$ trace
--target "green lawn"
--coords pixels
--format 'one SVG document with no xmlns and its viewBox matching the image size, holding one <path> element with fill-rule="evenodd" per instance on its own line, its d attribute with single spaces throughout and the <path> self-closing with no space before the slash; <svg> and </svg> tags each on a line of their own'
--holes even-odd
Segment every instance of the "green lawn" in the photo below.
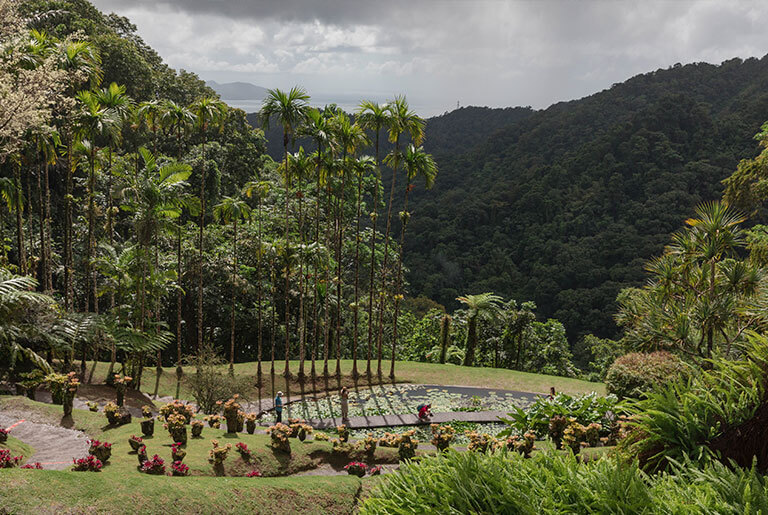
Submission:
<svg viewBox="0 0 768 515">
<path fill-rule="evenodd" d="M 402 361 L 396 363 L 396 382 L 403 383 L 471 386 L 539 393 L 547 393 L 553 385 L 558 392 L 577 394 L 593 392 L 605 394 L 604 384 L 568 378 L 501 369 L 425 363 Z M 275 363 L 276 373 L 273 386 L 269 372 L 271 363 L 265 361 L 262 365 L 264 384 L 261 397 L 271 397 L 273 391 L 281 390 L 287 392 L 289 387 L 281 374 L 284 367 L 284 362 Z M 314 384 L 308 381 L 302 385 L 294 380 L 290 381 L 290 391 L 297 394 L 303 392 L 321 391 L 326 388 L 337 389 L 339 385 L 337 378 L 329 378 L 327 382 L 323 380 L 317 380 Z M 164 368 L 160 379 L 159 394 L 163 396 L 174 396 L 176 389 L 176 377 L 174 367 Z M 156 373 L 154 368 L 146 368 L 140 389 L 145 392 L 154 393 Z M 257 364 L 253 362 L 235 364 L 235 374 L 256 378 Z M 351 377 L 352 360 L 341 360 L 342 384 L 350 386 L 355 384 Z M 94 382 L 103 382 L 108 368 L 108 363 L 98 363 L 94 376 Z M 181 398 L 192 399 L 191 392 L 182 381 Z M 369 383 L 365 376 L 357 380 L 358 387 Z M 298 369 L 298 362 L 291 361 L 291 369 L 295 374 Z M 365 362 L 358 362 L 358 370 L 365 371 Z M 375 375 L 370 383 L 381 384 Z M 185 372 L 190 373 L 195 370 L 187 366 Z M 335 371 L 335 362 L 328 367 Z M 385 376 L 383 383 L 392 383 Z M 259 394 L 255 388 L 251 396 Z M 388 365 L 384 367 L 386 376 L 388 372 Z M 322 364 L 318 363 L 318 369 L 322 370 Z M 309 362 L 305 369 L 309 373 Z M 88 363 L 89 370 L 93 363 Z"/>
<path fill-rule="evenodd" d="M 26 463 L 30 457 L 34 454 L 35 450 L 30 446 L 13 437 L 9 436 L 5 443 L 0 443 L 0 449 L 6 449 L 10 450 L 12 456 L 24 456 L 24 459 L 22 460 L 22 464 Z"/>
</svg>

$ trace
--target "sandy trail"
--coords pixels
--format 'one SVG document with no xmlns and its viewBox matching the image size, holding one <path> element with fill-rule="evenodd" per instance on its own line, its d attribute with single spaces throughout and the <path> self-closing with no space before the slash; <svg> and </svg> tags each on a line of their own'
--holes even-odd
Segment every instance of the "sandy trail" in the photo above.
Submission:
<svg viewBox="0 0 768 515">
<path fill-rule="evenodd" d="M 27 463 L 40 462 L 45 469 L 62 470 L 69 468 L 72 464 L 73 458 L 80 458 L 87 455 L 89 446 L 87 442 L 88 438 L 83 432 L 43 423 L 35 422 L 34 414 L 18 412 L 14 410 L 3 410 L 0 414 L 0 427 L 6 428 L 16 424 L 10 431 L 11 436 L 35 448 L 35 454 L 27 459 Z M 19 423 L 20 419 L 25 421 Z"/>
</svg>

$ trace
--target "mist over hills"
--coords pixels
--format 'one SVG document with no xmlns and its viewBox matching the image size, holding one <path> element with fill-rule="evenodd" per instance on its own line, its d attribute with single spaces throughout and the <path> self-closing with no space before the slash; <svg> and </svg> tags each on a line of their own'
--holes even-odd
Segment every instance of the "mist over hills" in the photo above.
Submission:
<svg viewBox="0 0 768 515">
<path fill-rule="evenodd" d="M 267 93 L 268 89 L 245 82 L 218 83 L 215 81 L 207 81 L 206 85 L 210 87 L 220 95 L 223 100 L 259 100 L 264 98 Z"/>
</svg>

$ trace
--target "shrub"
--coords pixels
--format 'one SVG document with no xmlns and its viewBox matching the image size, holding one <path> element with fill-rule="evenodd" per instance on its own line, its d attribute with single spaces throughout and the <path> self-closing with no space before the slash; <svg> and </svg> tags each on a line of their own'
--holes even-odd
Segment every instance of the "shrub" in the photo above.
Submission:
<svg viewBox="0 0 768 515">
<path fill-rule="evenodd" d="M 125 409 L 118 406 L 114 402 L 109 402 L 104 406 L 103 411 L 110 425 L 123 425 L 131 422 L 131 414 Z"/>
<path fill-rule="evenodd" d="M 165 467 L 164 460 L 156 454 L 152 458 L 147 460 L 142 464 L 140 471 L 151 475 L 165 475 Z"/>
<path fill-rule="evenodd" d="M 86 405 L 91 412 L 98 412 L 99 405 L 97 403 L 89 401 L 88 402 L 87 400 Z"/>
<path fill-rule="evenodd" d="M 379 446 L 382 447 L 395 448 L 399 446 L 400 440 L 400 435 L 395 433 L 386 432 L 383 436 L 379 438 Z"/>
<path fill-rule="evenodd" d="M 142 416 L 146 418 L 152 418 L 152 410 L 150 406 L 146 405 L 142 406 Z"/>
<path fill-rule="evenodd" d="M 174 461 L 171 465 L 171 476 L 175 476 L 179 477 L 188 476 L 189 474 L 189 467 L 180 461 Z"/>
<path fill-rule="evenodd" d="M 118 407 L 122 407 L 124 404 L 124 396 L 128 385 L 133 379 L 129 376 L 125 376 L 118 374 L 114 374 L 113 382 L 116 392 L 116 403 Z"/>
<path fill-rule="evenodd" d="M 182 443 L 175 443 L 171 446 L 172 456 L 172 460 L 175 462 L 182 462 L 187 453 L 182 447 Z"/>
<path fill-rule="evenodd" d="M 42 465 L 38 462 L 34 462 L 36 463 L 26 464 L 20 467 L 22 469 L 30 469 L 41 470 L 43 469 Z"/>
<path fill-rule="evenodd" d="M 506 440 L 502 443 L 511 451 L 516 452 L 528 458 L 535 447 L 535 441 L 536 435 L 531 431 L 527 431 L 522 437 L 515 435 L 506 438 Z"/>
<path fill-rule="evenodd" d="M 454 440 L 456 431 L 452 426 L 448 425 L 431 424 L 430 426 L 433 436 L 431 443 L 441 452 L 449 448 L 451 442 Z"/>
<path fill-rule="evenodd" d="M 4 443 L 7 441 L 9 432 L 8 430 L 1 428 L 0 429 L 0 443 Z"/>
<path fill-rule="evenodd" d="M 667 384 L 681 376 L 684 366 L 680 359 L 667 351 L 658 351 L 649 354 L 639 353 L 631 353 L 618 358 L 609 369 L 605 380 L 607 392 L 616 395 L 619 399 L 628 398 L 640 398 L 657 387 Z"/>
<path fill-rule="evenodd" d="M 562 443 L 566 445 L 575 455 L 580 451 L 581 445 L 585 438 L 585 428 L 574 419 L 570 419 L 568 424 L 564 431 L 562 437 Z"/>
<path fill-rule="evenodd" d="M 316 432 L 314 435 L 314 440 L 319 441 L 329 441 L 330 437 L 325 433 L 321 432 Z"/>
<path fill-rule="evenodd" d="M 349 462 L 344 468 L 349 475 L 355 475 L 362 478 L 366 473 L 367 467 L 365 463 L 359 462 Z"/>
<path fill-rule="evenodd" d="M 289 439 L 290 429 L 286 424 L 278 423 L 273 426 L 269 427 L 268 432 L 271 438 L 271 443 L 273 448 L 287 453 L 291 452 Z"/>
<path fill-rule="evenodd" d="M 101 442 L 95 439 L 88 440 L 89 446 L 89 453 L 99 459 L 103 463 L 107 463 L 111 455 L 112 449 L 112 444 L 107 442 Z"/>
<path fill-rule="evenodd" d="M 412 437 L 415 433 L 414 429 L 405 432 L 400 435 L 400 440 L 398 446 L 398 454 L 400 461 L 404 461 L 412 459 L 415 456 L 418 445 L 418 441 Z"/>
<path fill-rule="evenodd" d="M 194 438 L 200 438 L 202 434 L 204 427 L 204 423 L 198 420 L 192 420 L 191 424 L 190 424 L 192 436 Z"/>
<path fill-rule="evenodd" d="M 256 470 L 252 470 L 246 474 L 246 477 L 262 477 L 262 473 L 260 471 Z"/>
<path fill-rule="evenodd" d="M 24 456 L 11 456 L 10 450 L 6 449 L 0 449 L 0 469 L 7 468 L 13 468 L 17 466 L 22 460 Z"/>
<path fill-rule="evenodd" d="M 54 404 L 62 404 L 65 417 L 71 414 L 73 401 L 79 386 L 79 381 L 76 372 L 71 372 L 65 375 L 63 374 L 50 374 L 44 378 L 49 386 Z"/>
<path fill-rule="evenodd" d="M 244 462 L 249 463 L 252 458 L 252 452 L 244 442 L 238 442 L 235 447 Z"/>
<path fill-rule="evenodd" d="M 137 455 L 139 464 L 140 466 L 144 464 L 147 460 L 147 452 L 146 447 L 145 445 L 141 445 L 137 451 Z"/>
<path fill-rule="evenodd" d="M 369 475 L 373 476 L 380 475 L 382 472 L 382 467 L 379 465 L 373 465 L 369 467 L 368 471 Z"/>
<path fill-rule="evenodd" d="M 129 444 L 133 451 L 138 451 L 141 446 L 145 444 L 143 444 L 143 439 L 140 437 L 133 435 L 129 438 Z"/>
<path fill-rule="evenodd" d="M 257 417 L 255 413 L 249 413 L 245 415 L 246 431 L 250 434 L 254 434 L 256 427 L 256 423 Z"/>
<path fill-rule="evenodd" d="M 99 472 L 102 468 L 103 465 L 101 461 L 93 455 L 88 455 L 87 457 L 78 459 L 73 459 L 74 464 L 72 470 L 75 471 L 84 471 Z"/>
<path fill-rule="evenodd" d="M 224 402 L 240 392 L 248 391 L 250 386 L 248 378 L 230 374 L 223 370 L 222 365 L 226 364 L 225 360 L 220 357 L 210 343 L 205 343 L 194 356 L 187 359 L 187 364 L 195 368 L 196 372 L 187 376 L 188 384 L 192 390 L 192 394 L 200 410 L 206 414 L 216 413 L 218 409 L 217 402 Z"/>
<path fill-rule="evenodd" d="M 221 401 L 217 401 L 217 406 L 221 406 L 225 418 L 227 423 L 227 433 L 234 433 L 242 431 L 242 422 L 243 414 L 242 416 L 241 406 L 238 402 L 239 395 L 236 394 L 222 405 Z"/>
<path fill-rule="evenodd" d="M 600 432 L 602 428 L 601 424 L 596 423 L 592 423 L 585 427 L 585 441 L 592 447 L 596 447 L 600 441 Z"/>
<path fill-rule="evenodd" d="M 339 439 L 331 439 L 332 448 L 332 452 L 337 455 L 348 456 L 353 450 L 353 446 L 347 442 L 344 442 Z"/>
</svg>

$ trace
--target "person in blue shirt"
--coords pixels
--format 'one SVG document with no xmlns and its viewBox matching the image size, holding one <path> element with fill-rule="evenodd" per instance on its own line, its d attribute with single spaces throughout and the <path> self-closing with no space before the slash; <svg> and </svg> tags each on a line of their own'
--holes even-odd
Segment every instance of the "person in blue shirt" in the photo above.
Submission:
<svg viewBox="0 0 768 515">
<path fill-rule="evenodd" d="M 276 423 L 280 423 L 282 420 L 282 416 L 283 404 L 282 397 L 283 393 L 282 391 L 278 391 L 274 401 L 274 406 L 276 414 Z"/>
</svg>

